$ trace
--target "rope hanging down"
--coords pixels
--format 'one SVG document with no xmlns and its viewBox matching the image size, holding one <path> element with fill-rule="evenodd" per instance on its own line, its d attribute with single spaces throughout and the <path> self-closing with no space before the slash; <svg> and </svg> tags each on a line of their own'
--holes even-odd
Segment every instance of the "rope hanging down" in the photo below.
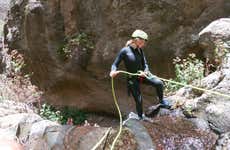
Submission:
<svg viewBox="0 0 230 150">
<path fill-rule="evenodd" d="M 116 105 L 117 110 L 119 114 L 120 123 L 119 126 L 119 131 L 114 140 L 110 149 L 111 150 L 113 150 L 116 143 L 116 142 L 120 136 L 122 131 L 122 117 L 121 113 L 117 100 L 114 88 L 114 78 L 112 77 L 111 79 L 112 93 L 115 105 Z M 139 76 L 142 74 L 138 73 L 132 73 L 124 71 L 119 71 L 119 73 L 127 74 L 133 76 Z"/>
<path fill-rule="evenodd" d="M 116 98 L 114 87 L 114 83 L 113 76 L 111 79 L 112 93 L 115 105 L 116 105 L 117 110 L 119 114 L 120 123 L 119 126 L 119 131 L 114 140 L 111 147 L 111 150 L 113 150 L 116 142 L 120 135 L 122 130 L 122 117 L 120 109 Z"/>
</svg>

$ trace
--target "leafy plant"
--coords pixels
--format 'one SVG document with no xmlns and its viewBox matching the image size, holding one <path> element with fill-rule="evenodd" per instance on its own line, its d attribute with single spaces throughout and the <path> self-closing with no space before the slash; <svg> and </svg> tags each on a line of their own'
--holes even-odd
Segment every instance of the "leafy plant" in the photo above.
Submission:
<svg viewBox="0 0 230 150">
<path fill-rule="evenodd" d="M 61 121 L 63 117 L 60 112 L 60 111 L 55 110 L 55 108 L 50 105 L 46 104 L 43 104 L 40 110 L 40 114 L 43 118 L 53 121 L 59 122 Z"/>
<path fill-rule="evenodd" d="M 73 122 L 73 124 L 80 124 L 85 121 L 87 116 L 86 115 L 84 112 L 79 110 L 75 108 L 69 107 L 64 107 L 61 111 L 61 113 L 63 117 L 61 121 L 62 124 L 64 124 L 69 120 L 67 119 L 72 118 Z"/>
<path fill-rule="evenodd" d="M 82 33 L 75 35 L 71 37 L 65 39 L 64 41 L 65 41 L 63 45 L 59 48 L 57 52 L 60 57 L 62 60 L 66 60 L 72 57 L 72 52 L 74 48 L 79 47 L 84 51 L 88 52 L 89 51 L 92 49 L 94 49 L 94 45 L 92 41 L 90 40 L 89 36 L 86 35 L 88 34 Z"/>
<path fill-rule="evenodd" d="M 73 122 L 72 123 L 76 125 L 76 124 L 80 124 L 86 120 L 86 113 L 75 108 L 69 107 L 65 107 L 59 110 L 52 106 L 47 104 L 43 104 L 40 110 L 40 115 L 44 118 L 49 120 L 58 122 L 62 124 L 67 124 L 70 118 Z"/>
<path fill-rule="evenodd" d="M 193 54 L 189 54 L 189 56 L 185 59 L 181 59 L 178 57 L 173 60 L 173 62 L 175 65 L 175 72 L 176 76 L 174 80 L 174 81 L 179 82 L 183 84 L 192 84 L 192 82 L 196 80 L 200 81 L 204 76 L 204 64 L 201 60 L 197 59 L 195 54 L 191 53 Z M 168 82 L 166 84 L 166 92 L 173 92 L 177 90 L 182 86 L 180 85 L 175 84 Z"/>
</svg>

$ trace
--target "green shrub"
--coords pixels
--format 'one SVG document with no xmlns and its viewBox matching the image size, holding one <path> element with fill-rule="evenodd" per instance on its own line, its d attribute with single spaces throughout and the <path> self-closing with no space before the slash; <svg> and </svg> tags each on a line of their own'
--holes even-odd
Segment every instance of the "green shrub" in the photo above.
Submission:
<svg viewBox="0 0 230 150">
<path fill-rule="evenodd" d="M 85 112 L 79 110 L 75 108 L 69 107 L 65 107 L 61 110 L 62 118 L 61 123 L 64 124 L 68 121 L 68 118 L 72 118 L 73 119 L 73 123 L 76 124 L 80 124 L 85 121 L 87 117 Z"/>
<path fill-rule="evenodd" d="M 93 48 L 94 50 L 94 45 L 92 41 L 90 39 L 88 35 L 84 33 L 80 33 L 80 34 L 75 35 L 71 37 L 66 38 L 64 41 L 63 45 L 61 45 L 59 49 L 58 48 L 57 52 L 59 56 L 62 60 L 67 60 L 72 57 L 72 50 L 77 47 L 81 48 L 83 51 L 90 52 Z"/>
<path fill-rule="evenodd" d="M 71 118 L 73 120 L 73 124 L 75 125 L 83 123 L 86 119 L 86 113 L 75 108 L 69 107 L 65 107 L 58 110 L 54 107 L 50 105 L 46 104 L 43 104 L 40 110 L 40 115 L 44 118 L 53 121 L 55 121 L 62 124 L 66 124 L 69 118 Z"/>
<path fill-rule="evenodd" d="M 196 58 L 195 54 L 191 53 L 193 54 L 189 54 L 189 56 L 185 59 L 181 59 L 178 57 L 173 60 L 173 62 L 175 65 L 175 72 L 176 76 L 174 80 L 174 81 L 179 82 L 183 84 L 192 84 L 193 81 L 200 81 L 204 76 L 204 63 L 200 60 Z M 169 82 L 167 82 L 165 88 L 166 86 L 166 92 L 168 93 L 173 92 L 181 88 L 181 85 L 174 84 Z"/>
<path fill-rule="evenodd" d="M 40 114 L 43 118 L 53 121 L 59 122 L 61 121 L 63 117 L 60 112 L 60 111 L 55 110 L 55 108 L 50 105 L 46 104 L 43 104 L 40 110 Z"/>
</svg>

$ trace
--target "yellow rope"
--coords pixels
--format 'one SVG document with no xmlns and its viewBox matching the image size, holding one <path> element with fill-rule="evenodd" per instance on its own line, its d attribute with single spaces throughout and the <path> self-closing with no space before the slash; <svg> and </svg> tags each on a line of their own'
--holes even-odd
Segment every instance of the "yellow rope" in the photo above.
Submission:
<svg viewBox="0 0 230 150">
<path fill-rule="evenodd" d="M 113 150 L 116 142 L 120 135 L 122 130 L 122 118 L 121 111 L 120 111 L 118 103 L 116 97 L 114 87 L 114 81 L 112 76 L 111 81 L 112 89 L 112 93 L 114 101 L 115 104 L 119 114 L 120 123 L 119 127 L 119 131 L 114 140 L 111 147 L 111 150 Z"/>
<path fill-rule="evenodd" d="M 121 113 L 117 100 L 114 88 L 114 79 L 112 76 L 111 81 L 112 89 L 112 93 L 115 105 L 116 105 L 117 110 L 119 114 L 120 123 L 119 130 L 119 131 L 115 138 L 113 142 L 110 150 L 113 150 L 116 142 L 118 139 L 122 131 L 122 117 Z M 124 71 L 119 71 L 119 73 L 122 73 L 127 74 L 133 76 L 138 76 L 141 74 L 139 73 L 132 73 Z"/>
<path fill-rule="evenodd" d="M 197 87 L 190 85 L 184 84 L 174 81 L 162 78 L 158 77 L 160 79 L 164 81 L 169 82 L 180 85 L 186 87 L 190 87 L 190 88 L 202 91 L 207 92 L 213 94 L 214 94 L 225 97 L 230 98 L 230 95 L 225 94 L 215 91 L 209 90 L 202 88 Z"/>
<path fill-rule="evenodd" d="M 171 80 L 166 79 L 158 77 L 156 77 L 163 81 L 168 82 L 179 85 L 186 87 L 190 87 L 190 88 L 206 92 L 213 94 L 214 94 L 225 97 L 230 98 L 230 95 L 225 94 L 215 91 L 209 90 L 202 88 L 201 88 L 194 86 L 185 84 Z M 141 74 L 137 73 L 132 73 L 124 71 L 120 70 L 122 71 L 119 71 L 119 73 L 123 73 L 125 74 L 137 76 Z M 144 77 L 148 78 L 151 78 L 151 76 L 154 76 L 150 73 L 152 75 L 148 76 L 147 75 Z"/>
</svg>

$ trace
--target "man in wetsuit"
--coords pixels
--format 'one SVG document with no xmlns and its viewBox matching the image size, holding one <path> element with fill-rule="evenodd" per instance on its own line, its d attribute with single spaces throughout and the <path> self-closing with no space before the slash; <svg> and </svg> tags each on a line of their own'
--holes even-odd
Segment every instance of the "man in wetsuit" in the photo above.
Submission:
<svg viewBox="0 0 230 150">
<path fill-rule="evenodd" d="M 169 105 L 168 101 L 163 99 L 163 82 L 155 76 L 151 78 L 146 78 L 145 75 L 149 74 L 149 69 L 144 53 L 142 49 L 144 47 L 145 43 L 148 39 L 148 36 L 144 31 L 140 30 L 135 30 L 132 35 L 132 39 L 131 39 L 126 47 L 122 48 L 112 65 L 110 75 L 111 77 L 115 77 L 119 72 L 117 69 L 121 61 L 124 61 L 125 66 L 128 72 L 135 73 L 136 73 L 141 70 L 141 74 L 140 77 L 134 76 L 129 76 L 127 80 L 128 82 L 128 89 L 131 93 L 136 103 L 136 110 L 140 120 L 144 118 L 142 102 L 142 97 L 140 89 L 140 82 L 150 85 L 154 86 L 156 89 L 158 97 L 162 107 L 170 108 L 170 103 Z"/>
</svg>

